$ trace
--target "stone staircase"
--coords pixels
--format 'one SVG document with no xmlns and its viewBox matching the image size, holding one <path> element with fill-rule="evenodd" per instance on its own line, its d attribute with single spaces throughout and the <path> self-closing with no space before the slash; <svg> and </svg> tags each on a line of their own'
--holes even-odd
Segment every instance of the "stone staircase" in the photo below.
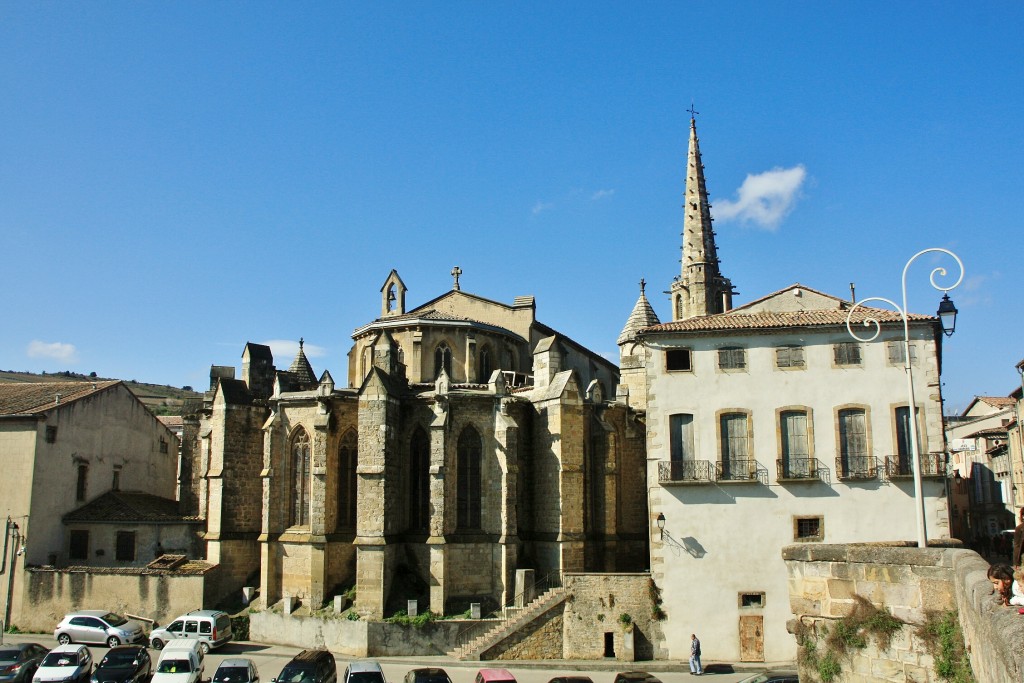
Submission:
<svg viewBox="0 0 1024 683">
<path fill-rule="evenodd" d="M 552 608 L 565 601 L 568 595 L 561 586 L 550 589 L 523 607 L 504 607 L 501 617 L 493 626 L 465 644 L 456 648 L 447 654 L 452 658 L 465 661 L 480 661 L 482 654 L 514 633 L 529 624 Z"/>
</svg>

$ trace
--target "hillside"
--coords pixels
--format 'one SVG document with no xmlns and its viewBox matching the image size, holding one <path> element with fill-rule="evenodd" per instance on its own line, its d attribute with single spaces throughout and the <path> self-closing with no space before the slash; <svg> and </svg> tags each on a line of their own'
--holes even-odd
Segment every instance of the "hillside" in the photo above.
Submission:
<svg viewBox="0 0 1024 683">
<path fill-rule="evenodd" d="M 143 383 L 132 380 L 123 380 L 126 387 L 133 393 L 156 415 L 182 415 L 184 403 L 190 400 L 196 401 L 202 399 L 202 393 L 193 391 L 191 387 L 178 388 L 174 386 Z M 0 383 L 15 383 L 80 381 L 84 382 L 105 381 L 118 378 L 99 377 L 94 374 L 88 375 L 68 371 L 53 373 L 35 373 L 0 370 Z"/>
</svg>

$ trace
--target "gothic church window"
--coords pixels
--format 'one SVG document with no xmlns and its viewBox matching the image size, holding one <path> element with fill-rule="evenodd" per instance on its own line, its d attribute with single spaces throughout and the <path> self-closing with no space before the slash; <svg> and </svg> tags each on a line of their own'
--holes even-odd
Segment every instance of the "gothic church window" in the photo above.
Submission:
<svg viewBox="0 0 1024 683">
<path fill-rule="evenodd" d="M 479 356 L 479 365 L 478 382 L 488 382 L 493 370 L 492 365 L 490 348 L 486 346 L 481 349 Z"/>
<path fill-rule="evenodd" d="M 309 526 L 310 488 L 310 438 L 306 431 L 299 426 L 291 441 L 293 505 L 291 511 L 290 526 Z"/>
<path fill-rule="evenodd" d="M 434 378 L 440 376 L 442 367 L 450 379 L 452 377 L 452 354 L 451 350 L 445 342 L 441 342 L 435 349 L 435 355 Z"/>
<path fill-rule="evenodd" d="M 466 427 L 459 438 L 457 448 L 457 526 L 458 530 L 480 529 L 481 525 L 482 491 L 481 486 L 482 482 L 481 473 L 482 444 L 480 434 L 472 427 Z"/>
<path fill-rule="evenodd" d="M 419 531 L 427 530 L 429 526 L 430 509 L 429 492 L 429 456 L 430 448 L 429 439 L 426 433 L 421 427 L 417 427 L 412 436 L 410 443 L 410 480 L 408 504 L 410 530 Z"/>
<path fill-rule="evenodd" d="M 338 513 L 337 528 L 342 529 L 354 529 L 356 525 L 357 495 L 357 478 L 356 474 L 357 460 L 357 446 L 358 438 L 355 430 L 349 429 L 341 438 L 339 451 L 338 502 Z"/>
</svg>

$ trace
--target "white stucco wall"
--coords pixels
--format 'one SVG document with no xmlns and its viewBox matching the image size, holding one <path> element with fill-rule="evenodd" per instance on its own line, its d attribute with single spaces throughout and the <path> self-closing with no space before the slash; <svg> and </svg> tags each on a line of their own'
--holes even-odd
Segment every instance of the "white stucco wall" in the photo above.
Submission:
<svg viewBox="0 0 1024 683">
<path fill-rule="evenodd" d="M 843 328 L 829 331 L 799 330 L 770 334 L 656 339 L 660 347 L 667 343 L 692 350 L 693 372 L 665 372 L 664 352 L 656 349 L 649 367 L 648 480 L 651 491 L 652 571 L 662 589 L 667 620 L 663 624 L 670 659 L 688 658 L 689 633 L 699 634 L 705 659 L 740 660 L 739 616 L 763 615 L 765 660 L 790 660 L 796 656 L 795 640 L 784 627 L 791 614 L 781 547 L 794 542 L 794 516 L 822 516 L 825 543 L 917 539 L 912 480 L 878 478 L 867 481 L 839 481 L 835 462 L 838 451 L 837 409 L 841 406 L 860 405 L 868 411 L 869 453 L 883 459 L 896 452 L 894 408 L 907 405 L 907 382 L 902 366 L 889 366 L 885 343 L 894 333 L 862 346 L 862 366 L 850 368 L 834 367 L 832 343 L 852 341 Z M 754 459 L 767 471 L 767 483 L 659 484 L 658 462 L 670 460 L 669 415 L 693 413 L 696 460 L 719 460 L 719 412 L 725 410 L 749 411 Z M 809 411 L 811 455 L 830 471 L 830 482 L 810 481 L 778 483 L 775 462 L 780 456 L 778 409 L 799 406 Z M 937 362 L 931 327 L 911 331 L 917 350 L 914 377 L 922 430 L 922 453 L 943 451 Z M 929 538 L 949 536 L 944 481 L 925 478 L 926 522 Z M 792 343 L 805 347 L 805 366 L 801 369 L 776 369 L 774 348 Z M 746 369 L 725 372 L 717 368 L 717 348 L 736 345 L 746 349 Z M 765 593 L 763 608 L 740 608 L 740 593 Z M 654 522 L 660 512 L 666 517 L 666 536 L 663 542 Z"/>
</svg>

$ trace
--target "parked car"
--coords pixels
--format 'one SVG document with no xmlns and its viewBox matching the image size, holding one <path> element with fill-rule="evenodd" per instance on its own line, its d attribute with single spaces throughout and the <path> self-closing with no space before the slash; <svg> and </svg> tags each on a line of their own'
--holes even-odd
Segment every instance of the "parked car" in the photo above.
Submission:
<svg viewBox="0 0 1024 683">
<path fill-rule="evenodd" d="M 93 661 L 89 648 L 85 645 L 63 644 L 50 651 L 42 660 L 33 677 L 33 683 L 88 683 Z"/>
<path fill-rule="evenodd" d="M 0 646 L 0 683 L 23 683 L 31 680 L 41 661 L 47 653 L 47 649 L 37 643 L 8 643 Z"/>
<path fill-rule="evenodd" d="M 216 670 L 212 679 L 213 683 L 259 683 L 259 678 L 258 669 L 251 659 L 245 658 L 230 658 L 223 660 Z"/>
<path fill-rule="evenodd" d="M 515 678 L 507 669 L 494 669 L 488 668 L 486 669 L 480 669 L 477 674 L 475 679 L 475 683 L 517 683 Z"/>
<path fill-rule="evenodd" d="M 744 679 L 738 683 L 799 683 L 799 679 L 798 672 L 794 670 L 777 670 L 773 671 L 767 671 Z"/>
<path fill-rule="evenodd" d="M 271 683 L 337 683 L 337 672 L 336 663 L 332 654 L 325 650 L 303 650 L 285 665 L 278 677 L 271 679 Z"/>
<path fill-rule="evenodd" d="M 647 672 L 641 671 L 617 672 L 613 683 L 661 683 L 660 679 Z"/>
<path fill-rule="evenodd" d="M 146 638 L 142 624 L 114 613 L 100 610 L 84 610 L 65 615 L 54 630 L 54 638 L 62 645 L 74 643 L 84 643 L 105 644 L 110 648 L 118 645 L 145 642 Z"/>
<path fill-rule="evenodd" d="M 356 660 L 349 663 L 345 670 L 343 677 L 343 683 L 387 683 L 380 665 L 378 662 L 371 660 Z"/>
<path fill-rule="evenodd" d="M 161 652 L 157 665 L 156 670 L 151 679 L 151 683 L 202 683 L 204 670 L 202 643 L 194 639 L 169 642 Z"/>
<path fill-rule="evenodd" d="M 568 675 L 566 676 L 561 676 L 550 679 L 548 683 L 593 683 L 592 679 L 588 676 Z"/>
<path fill-rule="evenodd" d="M 148 683 L 152 668 L 152 660 L 145 646 L 128 645 L 111 648 L 93 671 L 91 678 L 91 683 Z"/>
<path fill-rule="evenodd" d="M 430 668 L 419 668 L 410 670 L 404 677 L 404 683 L 451 683 L 451 679 L 447 673 L 443 668 L 432 667 Z"/>
<path fill-rule="evenodd" d="M 199 641 L 204 655 L 211 649 L 219 647 L 226 643 L 231 641 L 233 636 L 230 615 L 224 612 L 215 610 L 195 610 L 179 617 L 166 627 L 156 628 L 150 633 L 150 643 L 153 648 L 158 650 L 162 648 L 168 643 L 177 639 L 195 639 Z"/>
</svg>

